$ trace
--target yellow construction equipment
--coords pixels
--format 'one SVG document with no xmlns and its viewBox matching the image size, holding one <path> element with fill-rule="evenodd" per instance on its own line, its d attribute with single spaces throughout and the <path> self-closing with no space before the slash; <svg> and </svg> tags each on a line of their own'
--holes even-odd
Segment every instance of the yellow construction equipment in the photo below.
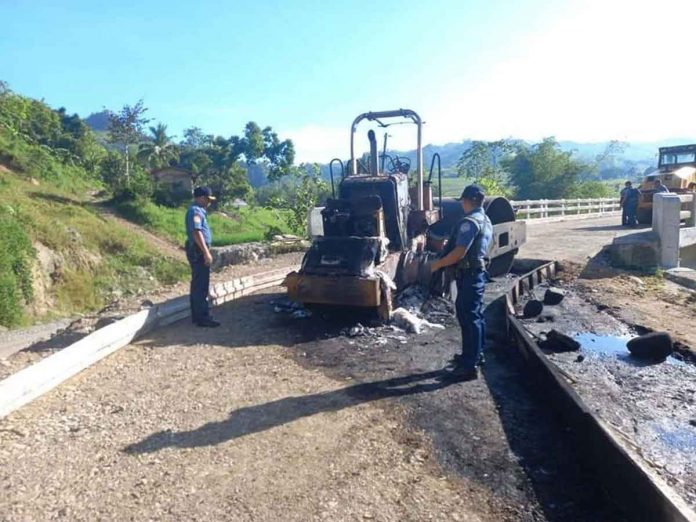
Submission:
<svg viewBox="0 0 696 522">
<path fill-rule="evenodd" d="M 642 182 L 639 188 L 641 192 L 637 213 L 637 219 L 639 223 L 648 224 L 652 222 L 653 196 L 656 192 L 654 187 L 655 181 L 659 179 L 673 193 L 685 193 L 692 190 L 696 181 L 696 144 L 676 146 L 659 148 L 658 170 L 647 175 Z"/>
</svg>

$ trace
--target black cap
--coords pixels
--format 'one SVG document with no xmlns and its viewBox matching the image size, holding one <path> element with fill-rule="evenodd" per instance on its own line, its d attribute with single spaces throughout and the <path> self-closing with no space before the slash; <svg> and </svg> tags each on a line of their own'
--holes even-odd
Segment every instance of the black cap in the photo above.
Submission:
<svg viewBox="0 0 696 522">
<path fill-rule="evenodd" d="M 482 188 L 476 185 L 470 185 L 465 187 L 459 199 L 460 200 L 465 199 L 477 201 L 482 201 L 485 197 L 485 193 Z"/>
<path fill-rule="evenodd" d="M 206 186 L 202 186 L 204 187 L 199 187 L 195 188 L 193 194 L 194 198 L 202 197 L 206 197 L 213 202 L 217 199 L 213 196 L 213 192 L 211 188 Z"/>
</svg>

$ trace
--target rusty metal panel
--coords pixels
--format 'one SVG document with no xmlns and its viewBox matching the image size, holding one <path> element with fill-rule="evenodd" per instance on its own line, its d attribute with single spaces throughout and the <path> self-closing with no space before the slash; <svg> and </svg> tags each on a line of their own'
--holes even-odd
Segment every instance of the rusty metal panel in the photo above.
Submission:
<svg viewBox="0 0 696 522">
<path fill-rule="evenodd" d="M 291 272 L 286 278 L 284 284 L 288 290 L 288 296 L 294 301 L 303 303 L 371 307 L 378 307 L 381 303 L 380 282 L 379 278 L 369 278 L 353 276 L 330 276 L 308 275 Z"/>
</svg>

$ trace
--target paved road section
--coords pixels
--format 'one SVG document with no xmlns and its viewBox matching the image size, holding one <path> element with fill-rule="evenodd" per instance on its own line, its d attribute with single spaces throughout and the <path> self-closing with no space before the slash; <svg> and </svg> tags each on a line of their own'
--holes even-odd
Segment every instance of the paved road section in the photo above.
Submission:
<svg viewBox="0 0 696 522">
<path fill-rule="evenodd" d="M 615 237 L 626 235 L 650 228 L 648 225 L 641 228 L 628 228 L 620 226 L 620 216 L 607 217 L 582 220 L 572 220 L 557 222 L 540 222 L 532 220 L 527 222 L 527 243 L 520 249 L 519 258 L 539 258 L 551 260 L 564 260 L 585 263 L 601 251 L 604 246 L 610 244 Z"/>
</svg>

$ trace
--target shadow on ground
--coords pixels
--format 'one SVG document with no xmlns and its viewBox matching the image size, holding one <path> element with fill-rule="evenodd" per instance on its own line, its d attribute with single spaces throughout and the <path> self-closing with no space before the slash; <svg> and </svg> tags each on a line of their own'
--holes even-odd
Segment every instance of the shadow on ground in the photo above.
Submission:
<svg viewBox="0 0 696 522">
<path fill-rule="evenodd" d="M 641 230 L 650 229 L 652 225 L 639 224 L 634 227 L 627 227 L 619 224 L 617 225 L 589 226 L 585 227 L 580 227 L 575 230 L 581 231 L 598 232 L 615 231 L 620 231 Z"/>
<path fill-rule="evenodd" d="M 186 433 L 158 432 L 126 448 L 129 453 L 146 453 L 168 447 L 183 448 L 213 445 L 276 427 L 309 415 L 351 407 L 361 403 L 386 399 L 378 404 L 390 413 L 397 402 L 407 414 L 409 423 L 427 433 L 434 443 L 439 461 L 448 469 L 485 487 L 501 505 L 512 506 L 509 520 L 622 520 L 598 487 L 596 478 L 586 469 L 570 432 L 558 422 L 541 391 L 529 382 L 523 360 L 515 348 L 508 343 L 501 300 L 495 300 L 487 309 L 489 357 L 479 381 L 450 384 L 435 381 L 449 359 L 459 350 L 460 331 L 452 319 L 445 330 L 432 330 L 418 336 L 409 336 L 406 344 L 390 339 L 380 342 L 369 336 L 350 338 L 342 334 L 346 326 L 352 326 L 359 320 L 366 324 L 370 317 L 322 316 L 315 314 L 311 319 L 292 319 L 288 314 L 275 312 L 273 302 L 283 294 L 268 293 L 245 297 L 217 309 L 216 316 L 224 325 L 213 330 L 192 328 L 187 321 L 155 333 L 142 343 L 154 349 L 164 349 L 176 345 L 211 345 L 234 348 L 276 345 L 291 348 L 289 354 L 300 364 L 339 379 L 349 378 L 361 384 L 326 393 L 287 398 L 234 411 L 224 421 L 209 423 Z"/>
<path fill-rule="evenodd" d="M 216 445 L 238 438 L 257 433 L 323 412 L 334 412 L 361 404 L 391 397 L 397 397 L 434 391 L 450 385 L 449 381 L 441 379 L 445 373 L 439 371 L 435 371 L 374 382 L 364 383 L 333 391 L 296 397 L 288 397 L 275 401 L 243 408 L 231 412 L 229 418 L 223 421 L 208 423 L 194 430 L 183 432 L 164 431 L 151 435 L 142 441 L 128 447 L 124 450 L 129 453 L 151 453 L 167 447 L 188 448 Z"/>
</svg>

